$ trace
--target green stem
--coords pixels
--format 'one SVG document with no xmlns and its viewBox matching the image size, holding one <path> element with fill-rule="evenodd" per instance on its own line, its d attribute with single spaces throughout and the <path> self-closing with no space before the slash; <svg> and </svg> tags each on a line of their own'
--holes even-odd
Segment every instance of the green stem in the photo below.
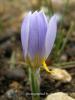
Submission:
<svg viewBox="0 0 75 100">
<path fill-rule="evenodd" d="M 32 93 L 31 91 L 32 99 L 33 100 L 40 100 L 40 77 L 39 70 L 36 70 L 35 68 L 35 70 L 30 67 L 29 68 L 29 78 L 31 89 Z"/>
</svg>

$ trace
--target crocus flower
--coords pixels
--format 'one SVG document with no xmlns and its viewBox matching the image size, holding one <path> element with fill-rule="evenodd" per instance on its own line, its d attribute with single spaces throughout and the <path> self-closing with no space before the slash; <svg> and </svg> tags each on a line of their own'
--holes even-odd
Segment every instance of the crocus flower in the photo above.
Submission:
<svg viewBox="0 0 75 100">
<path fill-rule="evenodd" d="M 57 28 L 57 24 L 60 18 L 61 17 L 57 14 L 54 14 L 50 19 L 49 24 L 45 15 L 42 11 L 38 12 L 37 11 L 33 13 L 29 12 L 27 16 L 24 19 L 22 23 L 21 30 L 21 39 L 23 50 L 24 55 L 26 62 L 32 66 L 36 67 L 42 65 L 42 63 L 44 67 L 49 73 L 49 70 L 47 66 L 46 65 L 45 61 L 49 55 L 52 49 L 56 36 Z"/>
</svg>

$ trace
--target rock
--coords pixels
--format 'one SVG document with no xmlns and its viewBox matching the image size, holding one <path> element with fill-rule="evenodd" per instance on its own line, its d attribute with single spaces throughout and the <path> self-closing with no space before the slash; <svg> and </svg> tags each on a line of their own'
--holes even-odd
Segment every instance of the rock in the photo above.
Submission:
<svg viewBox="0 0 75 100">
<path fill-rule="evenodd" d="M 75 99 L 74 99 L 66 94 L 62 92 L 56 92 L 58 93 L 53 93 L 47 96 L 48 97 L 44 100 L 75 100 Z"/>
<path fill-rule="evenodd" d="M 15 90 L 17 92 L 21 90 L 22 89 L 23 89 L 22 85 L 19 83 L 15 81 L 13 81 L 9 86 L 10 88 Z"/>
<path fill-rule="evenodd" d="M 21 92 L 17 93 L 16 92 L 15 90 L 11 89 L 7 91 L 4 96 L 1 97 L 4 99 L 0 99 L 1 100 L 28 100 L 26 98 L 21 95 Z"/>
<path fill-rule="evenodd" d="M 25 71 L 21 68 L 11 68 L 7 70 L 6 78 L 7 77 L 9 79 L 15 80 L 19 80 L 19 81 L 24 79 L 25 77 Z"/>
<path fill-rule="evenodd" d="M 16 94 L 16 92 L 12 89 L 8 90 L 5 94 L 6 98 L 9 99 L 15 98 Z"/>
<path fill-rule="evenodd" d="M 52 79 L 61 81 L 62 82 L 70 82 L 72 78 L 71 76 L 66 70 L 58 68 L 52 68 L 50 76 Z"/>
</svg>

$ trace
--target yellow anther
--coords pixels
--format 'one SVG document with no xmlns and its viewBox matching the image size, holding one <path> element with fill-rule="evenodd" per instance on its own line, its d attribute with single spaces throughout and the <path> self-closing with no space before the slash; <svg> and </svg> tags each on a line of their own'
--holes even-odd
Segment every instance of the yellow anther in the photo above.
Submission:
<svg viewBox="0 0 75 100">
<path fill-rule="evenodd" d="M 49 73 L 51 73 L 51 72 L 48 68 L 48 67 L 45 62 L 44 60 L 43 63 L 42 63 L 45 70 Z"/>
</svg>

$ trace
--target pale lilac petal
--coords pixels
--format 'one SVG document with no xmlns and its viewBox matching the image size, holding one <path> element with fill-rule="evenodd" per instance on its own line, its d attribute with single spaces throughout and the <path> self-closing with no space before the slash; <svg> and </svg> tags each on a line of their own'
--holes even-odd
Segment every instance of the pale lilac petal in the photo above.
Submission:
<svg viewBox="0 0 75 100">
<path fill-rule="evenodd" d="M 57 29 L 57 24 L 60 18 L 61 17 L 57 14 L 53 15 L 55 16 L 52 16 L 49 22 L 49 23 L 46 35 L 45 45 L 46 51 L 45 57 L 46 59 L 49 55 L 53 47 L 54 42 L 56 37 Z"/>
<path fill-rule="evenodd" d="M 43 57 L 45 53 L 45 40 L 47 29 L 47 23 L 48 25 L 47 19 L 43 12 L 39 12 L 39 13 L 37 17 L 38 24 L 37 22 L 38 26 L 39 36 L 39 53 L 41 57 Z"/>
<path fill-rule="evenodd" d="M 29 38 L 29 42 L 28 49 L 29 55 L 32 59 L 34 56 L 38 51 L 38 33 L 37 20 L 37 12 L 34 12 L 31 16 L 30 25 Z"/>
<path fill-rule="evenodd" d="M 21 39 L 23 51 L 25 58 L 27 56 L 28 50 L 28 45 L 29 33 L 29 28 L 30 22 L 31 12 L 28 12 L 30 13 L 26 16 L 25 17 L 22 23 L 21 30 Z"/>
<path fill-rule="evenodd" d="M 29 42 L 29 52 L 31 57 L 34 58 L 36 54 L 39 54 L 41 56 L 43 51 L 45 40 L 46 33 L 47 29 L 47 25 L 44 18 L 43 14 L 41 12 L 37 13 L 39 12 L 36 12 L 32 14 L 30 24 L 30 29 Z"/>
</svg>

